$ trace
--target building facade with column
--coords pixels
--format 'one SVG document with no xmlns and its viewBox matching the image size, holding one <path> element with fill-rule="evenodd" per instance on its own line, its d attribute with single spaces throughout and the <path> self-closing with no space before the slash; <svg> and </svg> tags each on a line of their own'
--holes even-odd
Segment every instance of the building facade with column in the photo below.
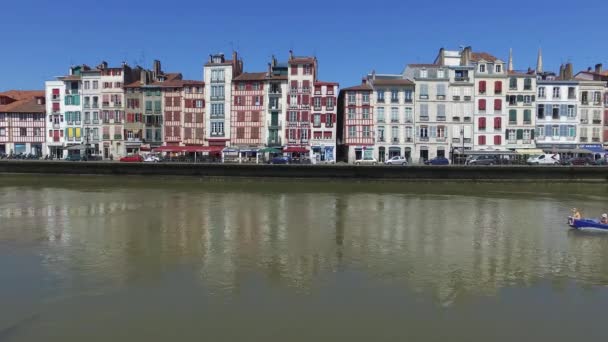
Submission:
<svg viewBox="0 0 608 342">
<path fill-rule="evenodd" d="M 415 122 L 415 152 L 412 162 L 420 164 L 427 160 L 437 157 L 448 157 L 450 144 L 449 142 L 449 129 L 448 124 L 452 119 L 448 120 L 447 113 L 448 104 L 450 103 L 448 98 L 449 76 L 449 71 L 446 66 L 434 64 L 410 64 L 405 68 L 404 76 L 409 79 L 414 80 L 415 84 L 416 102 L 414 122 Z"/>
<path fill-rule="evenodd" d="M 416 105 L 415 94 L 415 82 L 405 78 L 402 74 L 391 75 L 385 74 L 380 75 L 374 72 L 367 76 L 367 82 L 373 87 L 374 95 L 371 99 L 373 110 L 375 114 L 374 122 L 375 126 L 374 136 L 376 148 L 374 154 L 380 163 L 396 156 L 404 156 L 410 163 L 414 157 L 415 145 L 415 109 Z M 364 107 L 362 115 L 365 119 L 368 110 Z M 346 97 L 347 102 L 351 102 L 352 98 Z"/>
<path fill-rule="evenodd" d="M 222 54 L 209 55 L 209 61 L 205 64 L 203 74 L 205 86 L 204 94 L 207 107 L 205 124 L 206 130 L 206 141 L 209 146 L 216 146 L 223 147 L 230 146 L 231 131 L 232 95 L 232 81 L 242 73 L 243 67 L 243 62 L 238 57 L 237 53 L 233 52 L 231 61 Z"/>
<path fill-rule="evenodd" d="M 339 84 L 335 82 L 328 82 L 316 81 L 314 84 L 314 91 L 312 97 L 312 111 L 311 120 L 312 130 L 310 143 L 311 149 L 310 157 L 314 163 L 334 163 L 336 160 L 336 149 L 337 103 L 337 99 L 339 92 Z"/>
</svg>

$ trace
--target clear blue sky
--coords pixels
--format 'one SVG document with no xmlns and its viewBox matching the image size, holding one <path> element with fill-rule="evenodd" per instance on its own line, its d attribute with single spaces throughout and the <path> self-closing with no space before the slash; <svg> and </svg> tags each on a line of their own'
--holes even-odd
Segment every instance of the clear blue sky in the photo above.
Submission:
<svg viewBox="0 0 608 342">
<path fill-rule="evenodd" d="M 432 62 L 440 47 L 456 49 L 461 45 L 471 45 L 475 51 L 487 51 L 507 60 L 509 46 L 514 50 L 515 68 L 522 69 L 535 65 L 537 48 L 542 45 L 546 69 L 558 69 L 560 63 L 571 60 L 577 71 L 602 61 L 608 67 L 608 45 L 606 41 L 606 18 L 608 1 L 588 0 L 583 3 L 559 0 L 552 1 L 551 5 L 532 0 L 488 1 L 330 1 L 248 1 L 238 0 L 216 1 L 149 1 L 104 0 L 96 2 L 67 0 L 45 1 L 18 0 L 5 2 L 0 8 L 2 40 L 0 52 L 0 90 L 15 89 L 42 89 L 44 81 L 67 72 L 69 65 L 86 63 L 93 66 L 103 59 L 115 66 L 124 60 L 150 67 L 153 59 L 161 59 L 164 71 L 181 71 L 187 79 L 201 79 L 202 64 L 210 53 L 221 52 L 229 54 L 235 47 L 243 57 L 246 71 L 264 71 L 272 53 L 285 60 L 290 48 L 298 55 L 317 55 L 320 65 L 320 79 L 339 82 L 342 87 L 358 84 L 362 76 L 373 69 L 380 73 L 400 72 L 406 63 Z"/>
</svg>

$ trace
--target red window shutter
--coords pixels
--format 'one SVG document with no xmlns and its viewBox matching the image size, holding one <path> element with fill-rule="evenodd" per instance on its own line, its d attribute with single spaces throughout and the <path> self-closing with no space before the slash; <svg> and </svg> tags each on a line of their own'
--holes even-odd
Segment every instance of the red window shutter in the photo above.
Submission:
<svg viewBox="0 0 608 342">
<path fill-rule="evenodd" d="M 334 123 L 336 123 L 337 115 L 333 114 L 330 114 L 332 118 L 332 123 L 336 124 Z"/>
<path fill-rule="evenodd" d="M 306 88 L 310 88 L 310 81 L 308 80 L 304 80 L 303 83 L 303 87 Z"/>
<path fill-rule="evenodd" d="M 480 135 L 479 137 L 478 135 L 478 145 L 485 145 L 485 136 Z"/>
<path fill-rule="evenodd" d="M 234 99 L 234 105 L 238 105 L 239 101 L 239 97 L 237 96 L 235 96 Z"/>
<path fill-rule="evenodd" d="M 481 117 L 481 118 L 478 119 L 478 125 L 479 129 L 485 129 L 486 127 L 486 118 Z"/>
<path fill-rule="evenodd" d="M 62 130 L 58 131 L 60 132 L 60 137 L 63 137 L 64 135 L 64 131 Z"/>
<path fill-rule="evenodd" d="M 60 90 L 57 88 L 53 88 L 52 91 L 52 95 L 58 95 L 60 94 Z"/>
<path fill-rule="evenodd" d="M 334 86 L 333 85 L 329 85 L 325 88 L 327 88 L 327 92 L 330 93 L 330 92 L 333 93 Z"/>
<path fill-rule="evenodd" d="M 291 88 L 297 88 L 297 86 L 298 82 L 296 81 L 291 81 Z"/>
<path fill-rule="evenodd" d="M 605 130 L 604 129 L 603 134 L 604 141 L 608 141 L 608 130 Z"/>
<path fill-rule="evenodd" d="M 321 104 L 322 106 L 326 106 L 327 102 L 327 98 L 326 97 L 322 97 L 321 100 Z"/>
<path fill-rule="evenodd" d="M 500 117 L 496 117 L 495 119 L 494 117 L 494 128 L 497 129 L 501 129 L 501 119 Z"/>
<path fill-rule="evenodd" d="M 288 95 L 287 98 L 287 104 L 289 105 L 290 104 L 291 96 Z"/>
<path fill-rule="evenodd" d="M 169 107 L 172 106 L 172 98 L 170 97 L 165 97 L 165 106 Z"/>
<path fill-rule="evenodd" d="M 297 98 L 297 104 L 300 105 L 302 104 L 302 95 L 298 95 Z"/>
<path fill-rule="evenodd" d="M 301 121 L 307 122 L 309 121 L 309 117 L 308 112 L 304 111 L 303 113 L 302 111 L 302 117 Z"/>
<path fill-rule="evenodd" d="M 52 110 L 55 111 L 59 111 L 60 109 L 60 104 L 58 103 L 53 103 L 52 106 Z"/>
<path fill-rule="evenodd" d="M 479 99 L 478 104 L 479 111 L 480 110 L 486 110 L 486 100 L 484 99 Z"/>
<path fill-rule="evenodd" d="M 309 95 L 303 95 L 302 100 L 302 104 L 307 105 L 309 104 Z"/>
<path fill-rule="evenodd" d="M 486 81 L 480 81 L 479 84 L 479 92 L 481 93 L 485 93 L 486 91 Z"/>
<path fill-rule="evenodd" d="M 497 110 L 501 110 L 502 108 L 502 100 L 500 99 L 495 99 L 494 102 L 494 109 Z"/>
<path fill-rule="evenodd" d="M 173 112 L 173 117 L 174 121 L 181 121 L 181 117 L 180 112 Z"/>
<path fill-rule="evenodd" d="M 171 127 L 167 126 L 165 128 L 165 136 L 167 137 L 172 136 L 172 131 Z"/>
<path fill-rule="evenodd" d="M 327 114 L 321 114 L 320 117 L 320 121 L 321 123 L 325 123 L 326 121 L 326 115 L 329 115 Z"/>
<path fill-rule="evenodd" d="M 495 81 L 495 93 L 498 94 L 502 92 L 502 81 Z"/>
<path fill-rule="evenodd" d="M 259 100 L 260 106 L 263 106 L 263 101 L 264 103 L 263 98 L 264 100 L 263 96 L 258 97 L 260 98 L 260 102 Z"/>
<path fill-rule="evenodd" d="M 501 140 L 502 136 L 500 135 L 495 135 L 494 138 L 494 145 L 501 145 Z"/>
<path fill-rule="evenodd" d="M 250 83 L 246 83 L 245 85 L 245 89 L 248 90 L 252 90 L 252 85 Z"/>
</svg>

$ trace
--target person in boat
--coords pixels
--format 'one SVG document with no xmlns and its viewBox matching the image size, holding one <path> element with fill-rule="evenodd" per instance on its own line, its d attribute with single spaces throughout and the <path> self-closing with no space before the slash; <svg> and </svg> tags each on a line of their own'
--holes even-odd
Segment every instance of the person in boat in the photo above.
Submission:
<svg viewBox="0 0 608 342">
<path fill-rule="evenodd" d="M 608 224 L 608 214 L 604 213 L 605 214 L 602 214 L 601 218 L 600 223 L 604 224 Z"/>
<path fill-rule="evenodd" d="M 574 208 L 572 210 L 573 214 L 573 218 L 578 220 L 581 219 L 581 215 L 578 209 Z"/>
</svg>

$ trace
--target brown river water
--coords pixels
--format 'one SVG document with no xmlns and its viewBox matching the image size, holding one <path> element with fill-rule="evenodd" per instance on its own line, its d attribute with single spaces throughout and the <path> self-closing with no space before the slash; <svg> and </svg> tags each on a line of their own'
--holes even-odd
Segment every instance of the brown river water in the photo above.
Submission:
<svg viewBox="0 0 608 342">
<path fill-rule="evenodd" d="M 327 181 L 211 180 L 141 177 L 59 176 L 1 176 L 0 181 L 0 341 L 443 341 L 608 341 L 608 233 L 569 230 L 565 221 L 571 207 L 579 207 L 590 217 L 608 210 L 608 186 L 603 184 L 424 183 Z"/>
</svg>

